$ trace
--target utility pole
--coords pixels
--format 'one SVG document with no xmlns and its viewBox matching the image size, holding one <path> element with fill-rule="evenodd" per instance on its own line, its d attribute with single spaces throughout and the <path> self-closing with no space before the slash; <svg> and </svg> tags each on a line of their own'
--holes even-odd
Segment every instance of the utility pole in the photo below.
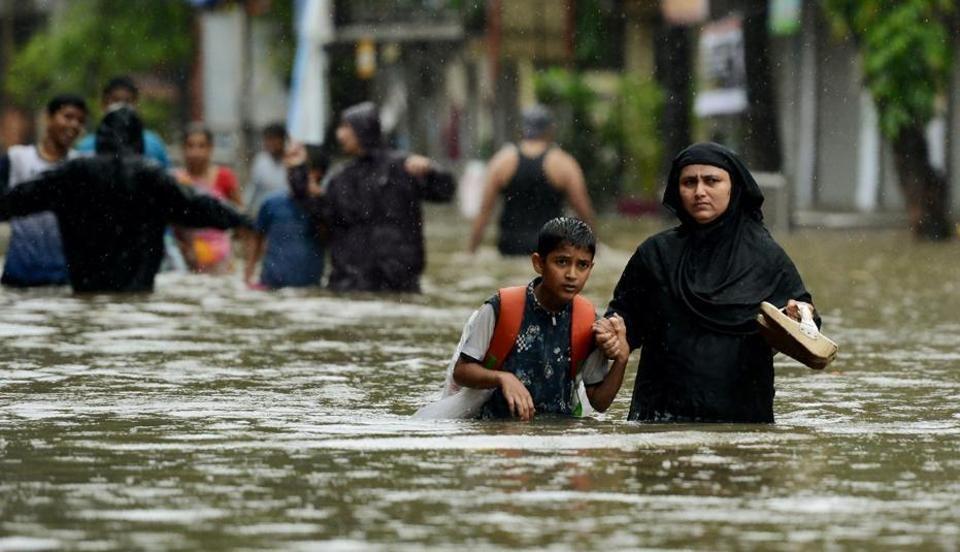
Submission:
<svg viewBox="0 0 960 552">
<path fill-rule="evenodd" d="M 252 3 L 248 0 L 245 4 L 241 16 L 242 47 L 240 52 L 241 88 L 239 99 L 239 129 L 237 149 L 238 156 L 236 168 L 239 176 L 243 182 L 247 181 L 249 165 L 253 155 L 253 145 L 254 132 L 252 123 L 253 95 L 253 65 L 254 61 L 252 23 Z"/>
</svg>

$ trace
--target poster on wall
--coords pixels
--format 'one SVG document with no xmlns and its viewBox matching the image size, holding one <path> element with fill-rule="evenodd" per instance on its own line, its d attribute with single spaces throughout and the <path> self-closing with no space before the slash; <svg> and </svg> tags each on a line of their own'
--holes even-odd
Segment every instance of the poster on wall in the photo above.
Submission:
<svg viewBox="0 0 960 552">
<path fill-rule="evenodd" d="M 706 24 L 702 29 L 700 35 L 698 57 L 698 83 L 695 104 L 695 113 L 701 117 L 738 114 L 744 111 L 748 106 L 742 20 L 740 16 L 732 16 Z"/>
</svg>

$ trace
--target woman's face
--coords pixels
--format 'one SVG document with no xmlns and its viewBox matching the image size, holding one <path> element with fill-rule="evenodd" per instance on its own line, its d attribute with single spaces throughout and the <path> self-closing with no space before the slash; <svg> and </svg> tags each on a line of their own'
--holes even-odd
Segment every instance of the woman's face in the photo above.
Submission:
<svg viewBox="0 0 960 552">
<path fill-rule="evenodd" d="M 731 195 L 732 185 L 729 173 L 725 170 L 711 165 L 686 165 L 681 171 L 679 182 L 679 191 L 682 204 L 686 212 L 699 224 L 706 224 L 716 219 L 724 213 L 729 206 Z"/>
<path fill-rule="evenodd" d="M 194 132 L 187 136 L 184 145 L 184 158 L 186 163 L 191 166 L 201 166 L 209 163 L 212 153 L 212 145 L 203 132 Z"/>
<path fill-rule="evenodd" d="M 336 131 L 336 137 L 340 145 L 343 152 L 348 155 L 357 155 L 361 153 L 362 149 L 359 139 L 353 127 L 349 124 L 345 122 L 341 122 Z"/>
</svg>

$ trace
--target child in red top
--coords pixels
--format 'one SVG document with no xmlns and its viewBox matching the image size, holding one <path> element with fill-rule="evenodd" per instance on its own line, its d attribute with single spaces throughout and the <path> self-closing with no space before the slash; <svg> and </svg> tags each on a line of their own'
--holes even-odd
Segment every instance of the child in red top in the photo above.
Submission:
<svg viewBox="0 0 960 552">
<path fill-rule="evenodd" d="M 242 210 L 242 201 L 236 175 L 228 168 L 211 163 L 213 148 L 213 137 L 209 129 L 200 125 L 191 125 L 185 134 L 183 144 L 185 168 L 174 170 L 174 176 L 180 183 L 194 187 L 199 191 L 229 203 Z M 229 271 L 231 258 L 231 244 L 229 234 L 220 230 L 205 228 L 191 231 L 179 230 L 177 233 L 185 259 L 192 270 L 198 272 L 221 273 Z"/>
</svg>

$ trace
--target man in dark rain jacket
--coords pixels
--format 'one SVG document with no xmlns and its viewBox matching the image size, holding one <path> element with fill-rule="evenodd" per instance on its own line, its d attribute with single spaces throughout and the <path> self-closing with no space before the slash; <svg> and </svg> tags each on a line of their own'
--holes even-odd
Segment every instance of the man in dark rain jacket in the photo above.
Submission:
<svg viewBox="0 0 960 552">
<path fill-rule="evenodd" d="M 119 107 L 105 116 L 96 133 L 96 156 L 72 160 L 8 191 L 0 199 L 0 220 L 50 210 L 57 216 L 72 287 L 77 292 L 139 292 L 152 290 L 155 277 L 163 257 L 163 233 L 168 222 L 190 227 L 228 228 L 251 225 L 246 218 L 212 197 L 197 194 L 192 190 L 179 184 L 162 169 L 142 159 L 144 147 L 142 123 L 134 111 L 127 107 Z"/>
<path fill-rule="evenodd" d="M 386 291 L 419 292 L 419 278 L 425 266 L 421 201 L 450 201 L 454 192 L 454 182 L 450 173 L 440 170 L 429 158 L 394 151 L 384 147 L 377 109 L 373 103 L 366 102 L 344 110 L 336 136 L 344 153 L 354 158 L 332 174 L 322 196 L 314 199 L 311 208 L 328 232 L 331 269 L 328 287 L 338 291 Z"/>
</svg>

